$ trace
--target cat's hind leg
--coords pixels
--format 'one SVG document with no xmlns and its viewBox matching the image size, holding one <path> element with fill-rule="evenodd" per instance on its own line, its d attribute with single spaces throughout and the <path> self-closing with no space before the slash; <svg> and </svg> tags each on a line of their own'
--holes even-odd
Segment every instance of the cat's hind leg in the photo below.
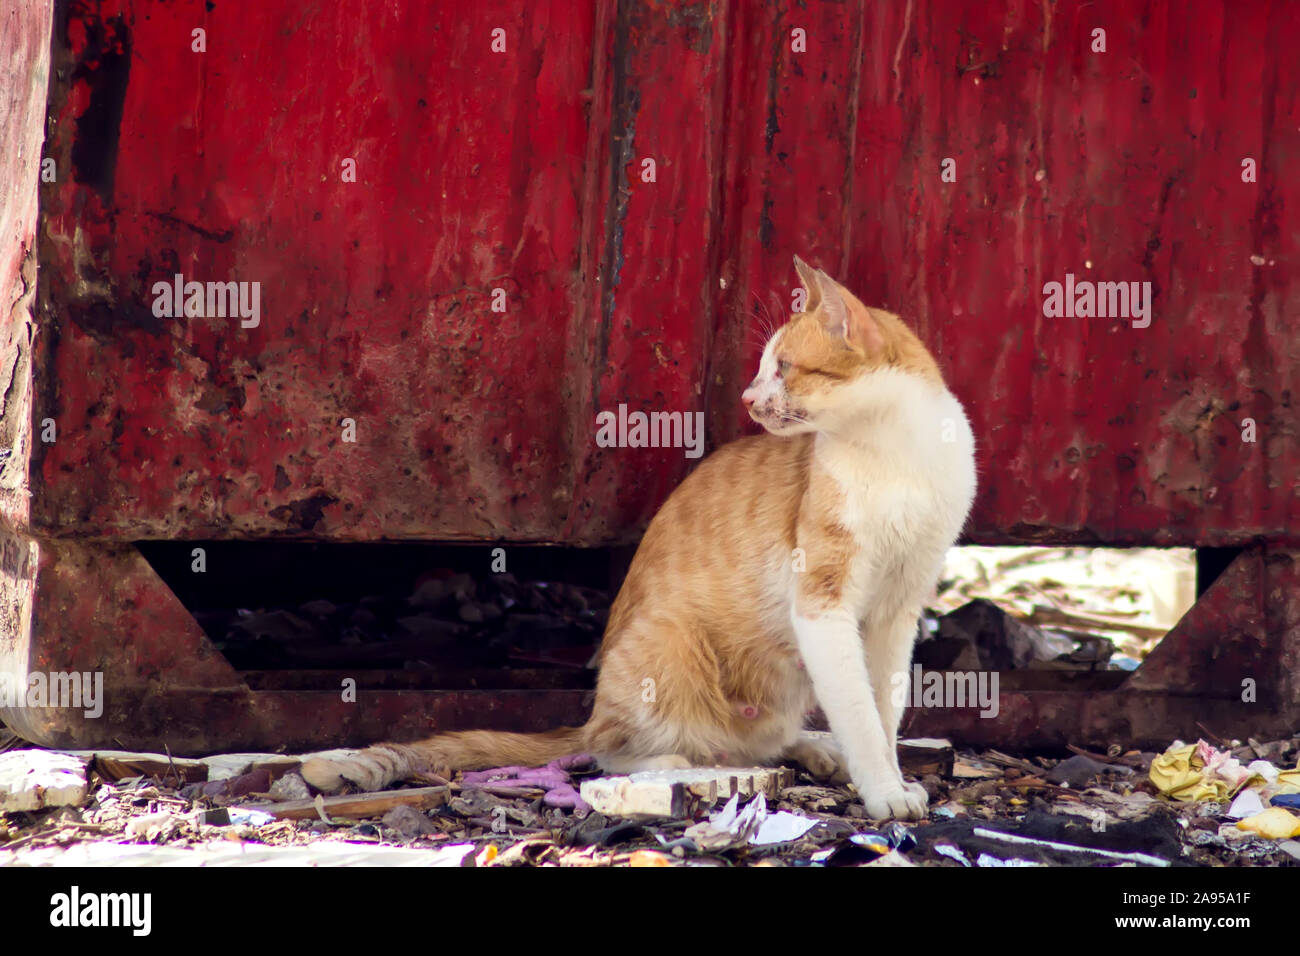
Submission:
<svg viewBox="0 0 1300 956">
<path fill-rule="evenodd" d="M 838 746 L 831 740 L 818 735 L 803 733 L 796 742 L 784 751 L 782 759 L 796 762 L 816 779 L 836 783 L 849 783 L 849 777 L 845 767 L 843 755 Z"/>
<path fill-rule="evenodd" d="M 717 756 L 730 748 L 727 726 L 732 718 L 731 707 L 719 687 L 719 661 L 704 635 L 689 622 L 660 616 L 635 619 L 619 634 L 602 663 L 587 741 L 590 750 L 605 771 L 613 773 L 682 769 L 715 765 Z"/>
</svg>

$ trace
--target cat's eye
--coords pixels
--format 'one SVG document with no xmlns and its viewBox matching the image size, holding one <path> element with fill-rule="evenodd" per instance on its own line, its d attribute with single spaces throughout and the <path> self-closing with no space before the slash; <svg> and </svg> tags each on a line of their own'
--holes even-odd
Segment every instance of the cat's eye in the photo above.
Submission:
<svg viewBox="0 0 1300 956">
<path fill-rule="evenodd" d="M 791 367 L 791 363 L 784 360 L 778 361 L 778 375 L 784 377 L 789 371 Z"/>
</svg>

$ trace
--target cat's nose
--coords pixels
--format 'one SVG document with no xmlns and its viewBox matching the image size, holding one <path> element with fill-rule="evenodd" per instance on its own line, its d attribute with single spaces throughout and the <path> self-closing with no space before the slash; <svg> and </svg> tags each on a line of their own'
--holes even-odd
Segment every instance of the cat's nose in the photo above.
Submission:
<svg viewBox="0 0 1300 956">
<path fill-rule="evenodd" d="M 742 393 L 741 400 L 747 411 L 751 409 L 757 398 L 756 391 L 752 389 L 747 389 Z"/>
</svg>

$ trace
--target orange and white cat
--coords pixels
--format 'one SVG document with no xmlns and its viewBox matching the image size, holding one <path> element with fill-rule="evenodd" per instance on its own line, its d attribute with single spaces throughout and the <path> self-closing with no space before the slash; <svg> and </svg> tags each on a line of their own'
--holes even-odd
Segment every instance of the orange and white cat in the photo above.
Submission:
<svg viewBox="0 0 1300 956">
<path fill-rule="evenodd" d="M 587 750 L 607 772 L 798 761 L 819 777 L 847 771 L 871 818 L 920 818 L 926 813 L 926 791 L 902 777 L 895 748 L 901 709 L 894 701 L 892 675 L 908 672 L 920 609 L 933 592 L 945 553 L 963 528 L 975 491 L 974 443 L 967 419 L 926 348 L 896 315 L 865 306 L 840 284 L 795 258 L 807 305 L 767 341 L 757 375 L 741 397 L 751 416 L 769 433 L 737 440 L 708 457 L 671 495 L 650 524 L 612 609 L 602 646 L 594 710 L 586 726 L 533 734 L 472 731 L 443 734 L 418 743 L 377 745 L 349 758 L 308 760 L 301 772 L 318 789 L 333 791 L 348 783 L 374 790 L 427 768 L 477 769 L 508 764 L 533 765 Z M 837 748 L 802 733 L 807 715 L 818 704 L 827 717 Z"/>
</svg>

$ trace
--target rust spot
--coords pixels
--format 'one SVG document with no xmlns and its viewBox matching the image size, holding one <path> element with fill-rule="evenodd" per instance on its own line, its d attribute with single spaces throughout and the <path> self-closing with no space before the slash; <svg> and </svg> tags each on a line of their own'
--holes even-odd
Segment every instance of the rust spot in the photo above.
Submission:
<svg viewBox="0 0 1300 956">
<path fill-rule="evenodd" d="M 309 531 L 314 530 L 323 519 L 323 509 L 332 504 L 337 503 L 338 499 L 324 494 L 319 494 L 273 509 L 269 516 L 285 521 L 288 527 Z"/>
<path fill-rule="evenodd" d="M 206 387 L 196 403 L 196 407 L 211 414 L 219 414 L 232 407 L 242 409 L 245 403 L 245 393 L 242 386 L 234 385 L 224 388 L 210 386 Z"/>
</svg>

